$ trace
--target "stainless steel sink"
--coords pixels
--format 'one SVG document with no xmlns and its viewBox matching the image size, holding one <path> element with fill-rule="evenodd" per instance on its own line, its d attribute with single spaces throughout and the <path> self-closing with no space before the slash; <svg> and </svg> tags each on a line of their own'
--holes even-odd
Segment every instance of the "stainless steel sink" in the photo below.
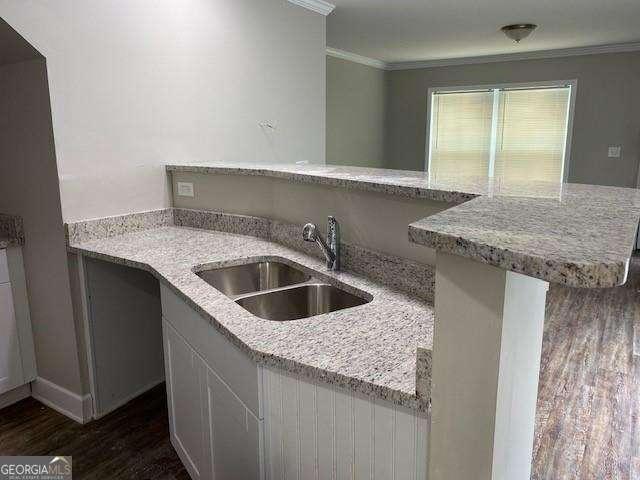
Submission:
<svg viewBox="0 0 640 480">
<path fill-rule="evenodd" d="M 228 296 L 233 297 L 252 292 L 257 292 L 302 283 L 311 279 L 310 275 L 287 264 L 276 261 L 259 262 L 202 271 L 197 273 L 204 281 Z"/>
<path fill-rule="evenodd" d="M 286 321 L 300 319 L 366 304 L 370 301 L 326 283 L 299 269 L 286 263 L 274 260 L 255 262 L 241 265 L 205 270 L 196 273 L 203 280 L 232 299 L 249 312 L 260 318 L 276 321 Z"/>
<path fill-rule="evenodd" d="M 319 283 L 312 283 L 244 297 L 236 300 L 238 304 L 256 316 L 264 319 L 278 321 L 286 321 L 300 319 L 362 305 L 370 302 L 331 285 Z"/>
</svg>

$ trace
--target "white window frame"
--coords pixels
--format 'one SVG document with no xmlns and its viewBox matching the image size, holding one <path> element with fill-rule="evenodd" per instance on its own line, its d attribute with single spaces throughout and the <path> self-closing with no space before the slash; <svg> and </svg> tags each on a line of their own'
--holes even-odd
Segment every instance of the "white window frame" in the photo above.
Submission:
<svg viewBox="0 0 640 480">
<path fill-rule="evenodd" d="M 506 83 L 468 86 L 464 85 L 451 87 L 432 87 L 428 89 L 427 104 L 426 138 L 425 147 L 425 170 L 431 177 L 431 141 L 433 125 L 433 109 L 434 93 L 453 92 L 494 91 L 502 89 L 521 89 L 547 87 L 561 87 L 566 86 L 570 87 L 569 104 L 569 109 L 567 117 L 567 129 L 561 176 L 563 182 L 567 182 L 570 162 L 576 94 L 578 79 L 571 80 L 561 80 L 519 83 Z M 493 165 L 495 158 L 495 146 L 497 123 L 496 110 L 498 106 L 498 96 L 494 94 L 494 99 L 492 119 L 492 134 L 490 162 L 488 177 L 492 177 Z"/>
</svg>

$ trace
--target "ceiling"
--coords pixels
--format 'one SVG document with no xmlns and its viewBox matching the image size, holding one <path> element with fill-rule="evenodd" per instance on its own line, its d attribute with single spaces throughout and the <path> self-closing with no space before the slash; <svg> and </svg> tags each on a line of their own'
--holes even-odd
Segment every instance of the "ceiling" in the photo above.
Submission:
<svg viewBox="0 0 640 480">
<path fill-rule="evenodd" d="M 0 18 L 0 65 L 10 64 L 41 57 L 38 51 L 33 47 L 8 24 Z"/>
<path fill-rule="evenodd" d="M 337 7 L 327 20 L 327 46 L 386 62 L 399 62 L 457 58 L 633 42 L 640 41 L 640 0 L 331 0 Z M 522 22 L 539 24 L 539 28 L 527 39 L 518 44 L 506 38 L 498 29 L 503 25 Z"/>
</svg>

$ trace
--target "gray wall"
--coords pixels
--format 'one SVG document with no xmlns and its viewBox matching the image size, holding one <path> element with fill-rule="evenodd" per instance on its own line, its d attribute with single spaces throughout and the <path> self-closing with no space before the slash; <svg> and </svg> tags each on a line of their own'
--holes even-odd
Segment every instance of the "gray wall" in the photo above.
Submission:
<svg viewBox="0 0 640 480">
<path fill-rule="evenodd" d="M 185 161 L 325 162 L 325 17 L 283 0 L 206 0 L 160 1 L 132 0 L 126 2 L 59 0 L 54 7 L 45 2 L 0 1 L 0 16 L 47 57 L 54 130 L 58 160 L 63 218 L 68 221 L 167 207 L 171 200 L 163 164 Z M 260 128 L 259 122 L 272 121 L 276 130 Z"/>
<path fill-rule="evenodd" d="M 94 379 L 96 394 L 95 402 L 97 414 L 101 416 L 128 402 L 133 397 L 164 381 L 163 345 L 162 340 L 162 317 L 159 281 L 148 272 L 103 261 L 88 258 L 84 261 L 91 329 L 91 340 L 95 375 Z"/>
<path fill-rule="evenodd" d="M 178 172 L 172 172 L 174 192 L 178 192 L 176 182 L 193 182 L 195 196 L 191 198 L 174 195 L 175 207 L 209 210 L 268 218 L 299 225 L 301 230 L 304 223 L 313 222 L 325 233 L 328 214 L 336 216 L 341 225 L 342 241 L 377 251 L 435 266 L 435 250 L 409 242 L 407 227 L 410 223 L 449 208 L 450 204 L 423 199 L 407 199 L 384 194 L 330 187 L 323 185 L 300 184 L 281 179 L 253 176 L 218 175 Z"/>
<path fill-rule="evenodd" d="M 0 211 L 23 216 L 26 240 L 23 250 L 38 375 L 43 378 L 75 393 L 83 393 L 83 388 L 70 292 L 70 284 L 60 202 L 59 188 L 52 128 L 45 60 L 37 59 L 0 67 Z"/>
<path fill-rule="evenodd" d="M 568 180 L 572 182 L 622 186 L 636 186 L 640 149 L 640 52 L 594 55 L 538 60 L 469 65 L 389 72 L 389 99 L 387 149 L 386 157 L 390 168 L 417 170 L 423 169 L 425 154 L 427 91 L 432 87 L 570 79 L 578 79 L 572 146 Z M 623 153 L 620 159 L 607 158 L 608 145 L 621 145 Z"/>
<path fill-rule="evenodd" d="M 332 57 L 327 55 L 327 112 L 326 163 L 338 165 L 352 165 L 374 167 L 385 167 L 386 111 L 386 72 L 383 70 Z"/>
<path fill-rule="evenodd" d="M 87 393 L 87 372 L 85 363 L 77 265 L 66 255 L 63 222 L 161 208 L 171 205 L 170 188 L 164 165 L 184 161 L 325 162 L 325 17 L 283 0 L 142 1 L 113 2 L 61 0 L 53 7 L 42 2 L 0 1 L 0 59 L 17 60 L 36 51 L 24 45 L 6 25 L 10 25 L 46 58 L 46 65 L 2 67 L 1 122 L 12 121 L 1 126 L 0 210 L 24 215 L 28 242 L 25 253 L 39 374 L 48 380 L 75 393 Z M 273 122 L 276 130 L 261 129 L 259 122 Z"/>
</svg>

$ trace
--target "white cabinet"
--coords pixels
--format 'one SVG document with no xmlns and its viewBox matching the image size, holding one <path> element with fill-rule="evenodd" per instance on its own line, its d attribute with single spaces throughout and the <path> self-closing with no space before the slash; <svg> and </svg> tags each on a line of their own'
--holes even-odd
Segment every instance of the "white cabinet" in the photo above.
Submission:
<svg viewBox="0 0 640 480">
<path fill-rule="evenodd" d="M 167 391 L 171 442 L 189 473 L 194 480 L 244 480 L 259 479 L 261 474 L 260 440 L 262 432 L 262 423 L 211 367 L 204 360 L 167 319 L 163 319 L 163 329 Z"/>
<path fill-rule="evenodd" d="M 194 480 L 205 480 L 211 478 L 210 474 L 207 421 L 208 416 L 204 386 L 206 382 L 206 368 L 203 361 L 175 330 L 171 326 L 168 322 L 163 321 L 163 329 L 165 360 L 165 368 L 171 441 L 185 467 Z"/>
<path fill-rule="evenodd" d="M 375 399 L 265 366 L 262 373 L 263 381 L 262 410 L 264 414 L 264 467 L 266 480 L 348 479 L 353 480 L 427 480 L 427 457 L 430 420 L 428 415 L 379 399 Z"/>
<path fill-rule="evenodd" d="M 21 252 L 19 248 L 12 247 L 8 250 L 0 249 L 0 395 L 32 381 L 36 375 L 33 343 Z"/>
<path fill-rule="evenodd" d="M 14 310 L 12 291 L 10 283 L 0 284 L 0 394 L 8 391 L 19 386 L 23 383 L 23 376 L 19 341 L 18 340 L 17 325 Z"/>
<path fill-rule="evenodd" d="M 274 369 L 259 367 L 166 286 L 161 286 L 166 372 L 172 442 L 193 480 L 302 480 L 324 478 L 426 480 L 429 430 L 429 415 L 412 410 Z"/>
<path fill-rule="evenodd" d="M 206 320 L 187 304 L 165 285 L 161 283 L 162 315 L 185 340 L 205 361 L 252 412 L 257 416 L 259 407 L 258 394 L 259 389 L 258 370 L 256 363 L 251 360 L 246 353 L 235 346 Z"/>
<path fill-rule="evenodd" d="M 260 475 L 260 447 L 259 443 L 261 423 L 222 381 L 214 371 L 207 369 L 207 401 L 209 408 L 209 419 L 213 466 L 216 479 L 237 480 L 258 479 Z"/>
</svg>

